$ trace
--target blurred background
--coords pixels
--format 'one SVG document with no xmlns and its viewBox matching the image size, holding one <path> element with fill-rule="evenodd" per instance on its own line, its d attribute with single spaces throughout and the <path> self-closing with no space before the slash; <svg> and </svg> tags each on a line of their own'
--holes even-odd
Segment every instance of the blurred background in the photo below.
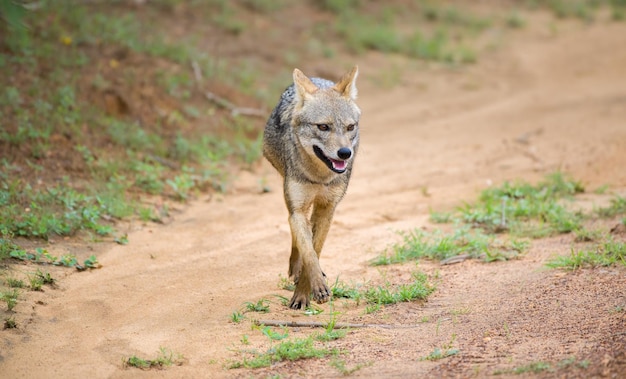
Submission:
<svg viewBox="0 0 626 379">
<path fill-rule="evenodd" d="M 158 222 L 168 215 L 168 203 L 184 201 L 202 192 L 225 192 L 238 170 L 254 168 L 260 159 L 263 124 L 284 88 L 290 84 L 293 67 L 298 67 L 309 75 L 335 79 L 356 62 L 362 67 L 361 85 L 387 91 L 409 84 L 411 73 L 433 69 L 459 71 L 482 60 L 521 31 L 535 30 L 548 36 L 558 31 L 561 20 L 583 23 L 623 21 L 626 8 L 626 0 L 514 0 L 452 1 L 412 0 L 373 1 L 365 0 L 318 0 L 298 1 L 276 0 L 62 0 L 50 1 L 0 0 L 0 230 L 7 240 L 14 236 L 49 238 L 51 234 L 70 235 L 82 230 L 102 237 L 111 235 L 113 220 L 131 217 Z"/>
</svg>

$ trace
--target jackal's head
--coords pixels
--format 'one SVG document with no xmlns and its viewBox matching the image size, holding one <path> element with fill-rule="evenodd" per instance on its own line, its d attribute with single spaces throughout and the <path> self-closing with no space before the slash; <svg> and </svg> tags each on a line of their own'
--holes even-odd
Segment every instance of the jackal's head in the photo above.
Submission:
<svg viewBox="0 0 626 379">
<path fill-rule="evenodd" d="M 347 73 L 335 84 L 324 80 L 316 79 L 311 80 L 296 68 L 293 74 L 295 94 L 295 105 L 292 117 L 293 126 L 299 144 L 318 166 L 324 166 L 336 173 L 344 173 L 350 166 L 358 149 L 359 137 L 359 119 L 361 111 L 354 102 L 357 96 L 356 80 L 359 68 L 355 66 L 352 70 Z"/>
</svg>

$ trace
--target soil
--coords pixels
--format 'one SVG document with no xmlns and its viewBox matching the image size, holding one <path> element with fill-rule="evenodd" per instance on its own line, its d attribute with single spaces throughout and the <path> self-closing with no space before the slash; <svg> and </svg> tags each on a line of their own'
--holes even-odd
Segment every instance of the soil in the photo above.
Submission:
<svg viewBox="0 0 626 379">
<path fill-rule="evenodd" d="M 436 277 L 437 288 L 427 301 L 391 305 L 374 314 L 364 314 L 364 306 L 340 300 L 318 306 L 325 311 L 315 317 L 285 308 L 274 295 L 292 296 L 277 285 L 286 274 L 291 243 L 279 177 L 265 161 L 253 170 L 241 172 L 228 195 L 203 196 L 178 213 L 168 225 L 129 225 L 128 246 L 108 246 L 97 255 L 103 268 L 86 272 L 53 271 L 58 286 L 26 294 L 15 309 L 20 327 L 0 333 L 0 371 L 5 378 L 121 378 L 270 377 L 340 377 L 342 373 L 329 365 L 331 358 L 281 362 L 265 370 L 226 369 L 228 362 L 241 359 L 240 350 L 269 348 L 267 338 L 251 328 L 252 315 L 241 323 L 230 322 L 230 315 L 248 302 L 271 299 L 271 312 L 253 317 L 292 321 L 329 321 L 329 312 L 337 310 L 339 322 L 391 324 L 397 328 L 355 328 L 330 345 L 346 352 L 340 357 L 350 369 L 362 364 L 353 377 L 484 377 L 538 362 L 551 363 L 553 370 L 520 374 L 504 373 L 500 377 L 626 377 L 626 270 L 625 266 L 567 271 L 546 269 L 545 262 L 554 256 L 568 254 L 576 245 L 571 234 L 533 241 L 529 252 L 518 260 L 488 264 L 472 260 L 445 266 L 429 261 L 419 261 L 418 269 Z M 430 210 L 451 210 L 489 186 L 513 179 L 535 181 L 559 169 L 584 183 L 588 190 L 582 199 L 589 204 L 599 204 L 608 197 L 593 194 L 593 190 L 607 184 L 613 193 L 626 194 L 626 23 L 565 24 L 559 34 L 540 27 L 517 35 L 477 64 L 456 70 L 432 68 L 403 72 L 398 85 L 386 90 L 367 79 L 375 76 L 382 58 L 374 53 L 360 58 L 361 147 L 347 196 L 339 206 L 320 262 L 330 281 L 338 277 L 348 283 L 406 282 L 415 263 L 377 268 L 368 263 L 398 238 L 396 230 L 437 227 L 428 221 Z M 183 365 L 148 372 L 123 366 L 128 356 L 155 357 L 160 346 L 185 356 Z M 436 362 L 422 359 L 448 343 L 459 353 Z M 59 242 L 50 249 L 63 254 L 77 247 Z M 290 328 L 290 336 L 310 336 L 311 328 Z M 260 182 L 266 183 L 271 192 L 262 194 Z M 610 229 L 617 220 L 598 225 Z M 241 343 L 246 334 L 251 345 Z M 573 356 L 574 364 L 562 367 Z M 625 240 L 624 232 L 614 238 Z"/>
</svg>

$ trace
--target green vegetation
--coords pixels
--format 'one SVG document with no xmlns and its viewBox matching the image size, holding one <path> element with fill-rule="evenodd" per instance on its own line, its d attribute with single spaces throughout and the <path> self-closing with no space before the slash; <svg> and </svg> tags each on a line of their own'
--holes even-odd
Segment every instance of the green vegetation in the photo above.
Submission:
<svg viewBox="0 0 626 379">
<path fill-rule="evenodd" d="M 352 367 L 347 367 L 345 361 L 338 358 L 339 357 L 335 357 L 331 360 L 330 364 L 333 368 L 337 369 L 341 375 L 346 376 L 350 375 L 359 370 L 365 367 L 368 367 L 374 364 L 374 362 L 359 363 Z"/>
<path fill-rule="evenodd" d="M 331 320 L 323 333 L 316 333 L 304 338 L 298 338 L 288 339 L 289 335 L 288 330 L 284 327 L 277 331 L 269 326 L 260 326 L 254 325 L 253 328 L 258 330 L 270 340 L 271 347 L 265 351 L 251 350 L 242 350 L 243 358 L 241 361 L 235 361 L 228 364 L 228 369 L 245 368 L 249 368 L 253 369 L 257 368 L 268 367 L 275 363 L 287 360 L 292 361 L 303 359 L 316 358 L 321 358 L 331 355 L 337 356 L 340 353 L 335 349 L 330 349 L 324 346 L 319 346 L 320 342 L 328 342 L 345 337 L 346 331 L 342 330 L 335 330 L 336 314 L 331 311 Z M 241 342 L 245 345 L 249 345 L 249 339 L 245 335 Z M 274 341 L 282 341 L 274 346 Z"/>
<path fill-rule="evenodd" d="M 366 309 L 366 313 L 372 313 L 379 310 L 384 305 L 395 304 L 401 302 L 408 302 L 416 300 L 424 300 L 436 289 L 428 280 L 428 276 L 420 272 L 414 272 L 412 275 L 413 282 L 408 284 L 393 285 L 387 282 L 383 285 L 366 289 L 363 295 L 368 305 Z"/>
<path fill-rule="evenodd" d="M 384 8 L 375 16 L 366 15 L 351 9 L 342 8 L 338 11 L 340 15 L 335 26 L 338 33 L 345 42 L 346 47 L 357 53 L 362 53 L 368 50 L 375 50 L 388 53 L 395 53 L 418 59 L 452 63 L 474 63 L 477 58 L 477 53 L 470 46 L 471 41 L 466 41 L 465 36 L 473 36 L 489 26 L 489 21 L 473 15 L 469 10 L 461 11 L 457 8 L 428 5 L 411 11 L 398 7 L 389 6 Z M 422 22 L 415 22 L 414 17 L 409 21 L 406 17 L 406 13 L 414 16 L 416 12 L 420 17 Z M 401 25 L 410 24 L 412 29 L 410 33 L 403 32 Z M 367 28 L 361 27 L 368 24 Z"/>
<path fill-rule="evenodd" d="M 539 374 L 545 372 L 558 372 L 558 370 L 573 367 L 581 369 L 586 369 L 590 363 L 585 360 L 578 361 L 575 357 L 570 357 L 559 362 L 554 365 L 543 361 L 538 361 L 515 367 L 511 369 L 501 370 L 496 370 L 492 375 L 500 375 L 513 374 L 518 375 L 531 373 L 532 374 Z"/>
<path fill-rule="evenodd" d="M 287 360 L 294 361 L 302 359 L 321 358 L 331 355 L 338 355 L 339 351 L 335 349 L 331 349 L 317 346 L 313 337 L 310 336 L 305 338 L 295 338 L 291 340 L 287 340 L 269 348 L 268 350 L 261 352 L 254 350 L 241 352 L 245 355 L 241 361 L 231 362 L 228 366 L 229 369 L 243 368 L 249 368 L 253 369 L 257 368 L 268 367 L 275 363 Z"/>
<path fill-rule="evenodd" d="M 99 268 L 100 266 L 95 255 L 93 255 L 83 261 L 83 264 L 80 264 L 74 255 L 69 254 L 58 257 L 51 254 L 45 249 L 41 248 L 36 248 L 33 254 L 19 248 L 10 250 L 9 257 L 24 261 L 28 261 L 40 264 L 48 264 L 57 266 L 74 267 L 81 272 L 86 269 Z"/>
<path fill-rule="evenodd" d="M 179 354 L 175 354 L 170 350 L 160 346 L 159 352 L 156 358 L 152 359 L 145 359 L 135 356 L 134 355 L 126 359 L 124 359 L 123 363 L 124 367 L 133 367 L 143 369 L 145 370 L 153 368 L 163 368 L 174 365 L 181 366 L 184 362 L 184 357 Z"/>
<path fill-rule="evenodd" d="M 17 305 L 17 300 L 19 295 L 19 291 L 15 288 L 11 290 L 6 292 L 1 292 L 0 295 L 0 300 L 4 301 L 7 305 L 7 310 L 12 312 L 13 308 Z"/>
<path fill-rule="evenodd" d="M 0 78 L 0 143 L 3 153 L 0 157 L 0 229 L 4 240 L 12 240 L 13 236 L 47 239 L 54 235 L 69 236 L 82 232 L 106 237 L 113 233 L 115 220 L 136 216 L 145 221 L 157 221 L 166 214 L 144 203 L 143 195 L 157 195 L 177 201 L 186 201 L 198 190 L 225 190 L 231 164 L 248 165 L 260 158 L 260 133 L 249 120 L 212 107 L 203 97 L 194 77 L 209 78 L 237 69 L 236 65 L 222 67 L 195 46 L 194 41 L 183 38 L 168 43 L 160 28 L 149 21 L 151 15 L 165 9 L 147 6 L 144 12 L 126 12 L 120 4 L 107 7 L 86 3 L 42 1 L 27 9 L 17 1 L 0 4 L 0 42 L 6 47 L 0 55 L 0 69 L 16 74 Z M 138 88 L 143 88 L 146 104 L 172 104 L 162 109 L 142 110 L 132 100 Z M 156 63 L 142 68 L 131 61 L 148 57 Z M 8 257 L 6 248 L 15 249 L 4 241 L 0 249 L 0 260 Z M 229 132 L 220 134 L 210 131 L 219 129 L 227 125 Z M 237 81 L 239 75 L 222 75 Z M 205 114 L 199 109 L 203 105 L 210 110 Z M 195 124 L 203 124 L 201 128 L 188 127 Z M 191 62 L 197 70 L 189 69 Z"/>
<path fill-rule="evenodd" d="M 524 253 L 529 248 L 529 242 L 520 238 L 539 238 L 568 233 L 575 234 L 574 242 L 595 242 L 594 248 L 573 249 L 569 257 L 557 257 L 547 265 L 551 267 L 561 267 L 573 269 L 588 266 L 608 266 L 624 262 L 623 243 L 611 239 L 607 233 L 599 229 L 587 229 L 584 222 L 597 218 L 614 218 L 626 214 L 626 199 L 618 195 L 611 198 L 608 206 L 594 208 L 592 212 L 585 213 L 575 208 L 575 195 L 585 192 L 582 184 L 557 171 L 535 185 L 525 182 L 506 182 L 499 186 L 482 191 L 476 203 L 467 203 L 453 212 L 448 213 L 431 211 L 431 221 L 438 224 L 453 223 L 454 229 L 450 233 L 439 230 L 429 231 L 417 229 L 400 233 L 402 241 L 394 244 L 372 261 L 372 265 L 387 265 L 425 258 L 446 262 L 469 258 L 477 258 L 488 262 L 513 259 Z"/>
<path fill-rule="evenodd" d="M 55 284 L 55 279 L 51 275 L 51 274 L 47 272 L 43 272 L 38 269 L 37 271 L 29 275 L 28 276 L 31 290 L 36 291 L 41 291 L 43 286 L 43 285 L 47 285 L 54 286 Z"/>
<path fill-rule="evenodd" d="M 13 329 L 17 328 L 17 323 L 14 317 L 8 317 L 4 319 L 4 324 L 3 328 L 6 329 Z"/>
<path fill-rule="evenodd" d="M 289 335 L 288 331 L 282 327 L 280 333 L 268 326 L 253 326 L 253 329 L 260 330 L 262 334 L 268 338 L 272 346 L 265 351 L 251 350 L 242 350 L 243 358 L 241 361 L 235 361 L 228 364 L 228 369 L 245 368 L 256 369 L 254 368 L 268 367 L 276 363 L 287 360 L 294 361 L 302 359 L 319 358 L 323 358 L 330 355 L 336 356 L 340 353 L 338 350 L 320 346 L 318 341 L 327 342 L 344 337 L 346 331 L 334 331 L 334 314 L 329 324 L 324 333 L 320 334 L 314 334 L 304 338 L 298 338 L 288 339 Z M 246 335 L 244 346 L 249 344 L 247 336 Z M 273 341 L 282 341 L 278 344 L 274 346 Z"/>
<path fill-rule="evenodd" d="M 564 202 L 579 193 L 585 192 L 582 184 L 567 177 L 559 172 L 547 176 L 547 178 L 535 185 L 524 182 L 511 183 L 506 181 L 502 186 L 488 189 L 482 192 L 476 204 L 467 204 L 460 209 L 457 219 L 463 222 L 490 232 L 496 232 L 509 231 L 512 235 L 537 238 L 562 233 L 569 233 L 581 227 L 582 213 L 569 210 Z"/>
<path fill-rule="evenodd" d="M 373 260 L 372 265 L 385 265 L 405 262 L 411 260 L 417 260 L 421 258 L 426 258 L 438 260 L 443 260 L 466 253 L 469 258 L 479 258 L 487 262 L 512 259 L 517 257 L 526 249 L 528 244 L 524 241 L 513 240 L 505 242 L 496 239 L 494 235 L 488 235 L 480 230 L 472 229 L 467 226 L 462 226 L 451 233 L 445 233 L 439 230 L 429 232 L 419 229 L 400 233 L 403 239 L 401 243 L 394 244 L 384 253 Z"/>
<path fill-rule="evenodd" d="M 456 339 L 456 334 L 452 334 L 450 340 L 441 347 L 437 347 L 430 353 L 426 356 L 420 359 L 425 360 L 434 361 L 446 358 L 455 355 L 459 353 L 459 349 L 454 348 L 452 347 Z"/>
<path fill-rule="evenodd" d="M 446 349 L 442 350 L 441 348 L 436 348 L 428 355 L 421 359 L 423 360 L 427 360 L 434 361 L 449 357 L 455 355 L 459 353 L 459 349 Z"/>
<path fill-rule="evenodd" d="M 599 243 L 592 247 L 580 250 L 572 248 L 570 255 L 566 256 L 557 256 L 546 264 L 549 268 L 561 268 L 570 270 L 574 270 L 587 267 L 594 267 L 611 266 L 619 264 L 626 266 L 626 243 L 613 240 L 609 238 Z"/>
</svg>

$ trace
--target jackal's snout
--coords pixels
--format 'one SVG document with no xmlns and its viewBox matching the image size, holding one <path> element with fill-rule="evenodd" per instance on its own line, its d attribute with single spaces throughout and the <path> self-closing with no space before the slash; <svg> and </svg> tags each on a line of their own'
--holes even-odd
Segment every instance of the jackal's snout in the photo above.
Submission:
<svg viewBox="0 0 626 379">
<path fill-rule="evenodd" d="M 337 152 L 337 156 L 341 159 L 345 160 L 349 159 L 352 155 L 352 151 L 350 148 L 346 147 L 341 147 Z"/>
</svg>

